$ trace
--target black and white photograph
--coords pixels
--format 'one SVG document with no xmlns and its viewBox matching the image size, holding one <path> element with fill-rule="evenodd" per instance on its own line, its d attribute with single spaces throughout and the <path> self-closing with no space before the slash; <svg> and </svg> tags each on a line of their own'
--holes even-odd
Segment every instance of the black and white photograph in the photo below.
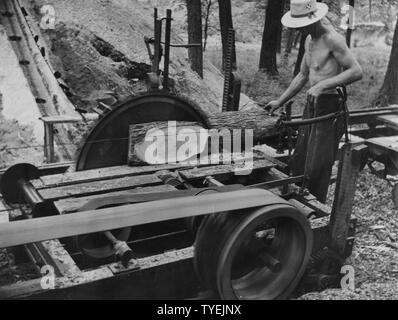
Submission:
<svg viewBox="0 0 398 320">
<path fill-rule="evenodd" d="M 0 300 L 141 300 L 152 304 L 137 304 L 143 318 L 235 318 L 250 315 L 257 306 L 241 300 L 398 300 L 398 0 L 0 0 Z"/>
</svg>

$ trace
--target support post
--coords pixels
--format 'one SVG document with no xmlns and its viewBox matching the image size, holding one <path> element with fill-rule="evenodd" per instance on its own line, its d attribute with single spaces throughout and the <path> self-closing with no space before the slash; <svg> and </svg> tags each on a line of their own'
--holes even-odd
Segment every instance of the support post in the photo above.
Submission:
<svg viewBox="0 0 398 320">
<path fill-rule="evenodd" d="M 366 156 L 367 147 L 363 145 L 356 146 L 352 143 L 347 143 L 343 146 L 340 158 L 338 174 L 336 184 L 335 194 L 332 211 L 330 219 L 331 248 L 341 255 L 344 256 L 347 238 L 350 227 L 351 215 L 354 200 L 357 178 L 363 162 Z"/>
<path fill-rule="evenodd" d="M 167 11 L 166 21 L 165 38 L 165 44 L 164 61 L 163 82 L 163 89 L 169 90 L 169 73 L 170 53 L 170 46 L 171 32 L 172 12 L 169 8 Z"/>
<path fill-rule="evenodd" d="M 224 85 L 222 107 L 222 112 L 231 111 L 238 111 L 239 109 L 240 94 L 241 88 L 241 80 L 238 75 L 236 71 L 236 62 L 233 57 L 235 45 L 235 30 L 231 28 L 228 31 L 228 46 L 227 55 L 225 59 L 224 68 Z"/>
<path fill-rule="evenodd" d="M 45 157 L 47 162 L 49 163 L 53 163 L 55 158 L 54 153 L 54 138 L 53 123 L 45 122 L 44 121 L 45 138 L 44 136 L 45 146 L 44 148 L 45 152 Z"/>
</svg>

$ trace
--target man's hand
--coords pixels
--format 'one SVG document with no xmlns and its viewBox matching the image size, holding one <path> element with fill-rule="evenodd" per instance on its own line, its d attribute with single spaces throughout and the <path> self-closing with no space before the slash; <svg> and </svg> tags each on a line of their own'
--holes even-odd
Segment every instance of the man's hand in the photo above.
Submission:
<svg viewBox="0 0 398 320">
<path fill-rule="evenodd" d="M 324 90 L 324 86 L 320 83 L 319 83 L 315 85 L 308 90 L 307 95 L 310 101 L 316 105 L 317 101 L 319 97 L 323 92 Z"/>
<path fill-rule="evenodd" d="M 274 100 L 270 102 L 264 107 L 265 110 L 269 110 L 269 114 L 272 115 L 273 115 L 274 112 L 278 109 L 282 107 L 282 105 L 278 100 Z"/>
</svg>

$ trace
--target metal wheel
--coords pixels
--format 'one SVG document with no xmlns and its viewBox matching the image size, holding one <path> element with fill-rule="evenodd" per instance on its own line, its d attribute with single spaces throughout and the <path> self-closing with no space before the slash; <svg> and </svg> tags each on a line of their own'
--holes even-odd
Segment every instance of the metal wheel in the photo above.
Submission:
<svg viewBox="0 0 398 320">
<path fill-rule="evenodd" d="M 313 236 L 310 225 L 306 218 L 293 207 L 287 204 L 273 204 L 250 212 L 235 212 L 216 214 L 210 216 L 204 221 L 199 229 L 195 245 L 195 268 L 199 277 L 209 287 L 216 291 L 220 298 L 228 300 L 233 299 L 267 300 L 287 298 L 296 287 L 305 271 L 312 249 Z"/>
<path fill-rule="evenodd" d="M 159 93 L 152 93 L 134 97 L 116 107 L 99 121 L 87 137 L 79 152 L 77 160 L 76 171 L 81 171 L 86 170 L 127 164 L 129 137 L 129 128 L 130 124 L 144 123 L 158 121 L 192 121 L 202 123 L 205 128 L 207 127 L 205 116 L 196 105 L 180 97 L 161 92 Z M 78 245 L 83 253 L 93 258 L 106 258 L 111 256 L 115 253 L 109 240 L 101 233 L 82 235 L 77 238 Z M 123 241 L 127 241 L 131 232 L 131 228 L 125 228 L 111 232 L 117 239 Z M 99 208 L 95 203 L 82 208 L 86 210 Z"/>
<path fill-rule="evenodd" d="M 185 218 L 185 225 L 188 231 L 192 237 L 193 242 L 200 227 L 201 223 L 205 220 L 207 216 L 195 216 L 193 217 Z M 206 194 L 218 193 L 220 191 L 216 189 L 208 189 L 202 190 L 197 193 L 196 196 L 198 196 Z"/>
</svg>

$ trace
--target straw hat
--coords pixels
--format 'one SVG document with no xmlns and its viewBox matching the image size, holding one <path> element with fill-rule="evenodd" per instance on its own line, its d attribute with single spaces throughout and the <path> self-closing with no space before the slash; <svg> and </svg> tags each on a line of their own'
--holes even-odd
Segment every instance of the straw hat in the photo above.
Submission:
<svg viewBox="0 0 398 320">
<path fill-rule="evenodd" d="M 316 22 L 322 19 L 326 15 L 328 11 L 328 7 L 326 4 L 317 2 L 316 0 L 291 0 L 290 11 L 283 16 L 281 21 L 283 25 L 289 28 L 299 28 L 307 26 Z"/>
</svg>

